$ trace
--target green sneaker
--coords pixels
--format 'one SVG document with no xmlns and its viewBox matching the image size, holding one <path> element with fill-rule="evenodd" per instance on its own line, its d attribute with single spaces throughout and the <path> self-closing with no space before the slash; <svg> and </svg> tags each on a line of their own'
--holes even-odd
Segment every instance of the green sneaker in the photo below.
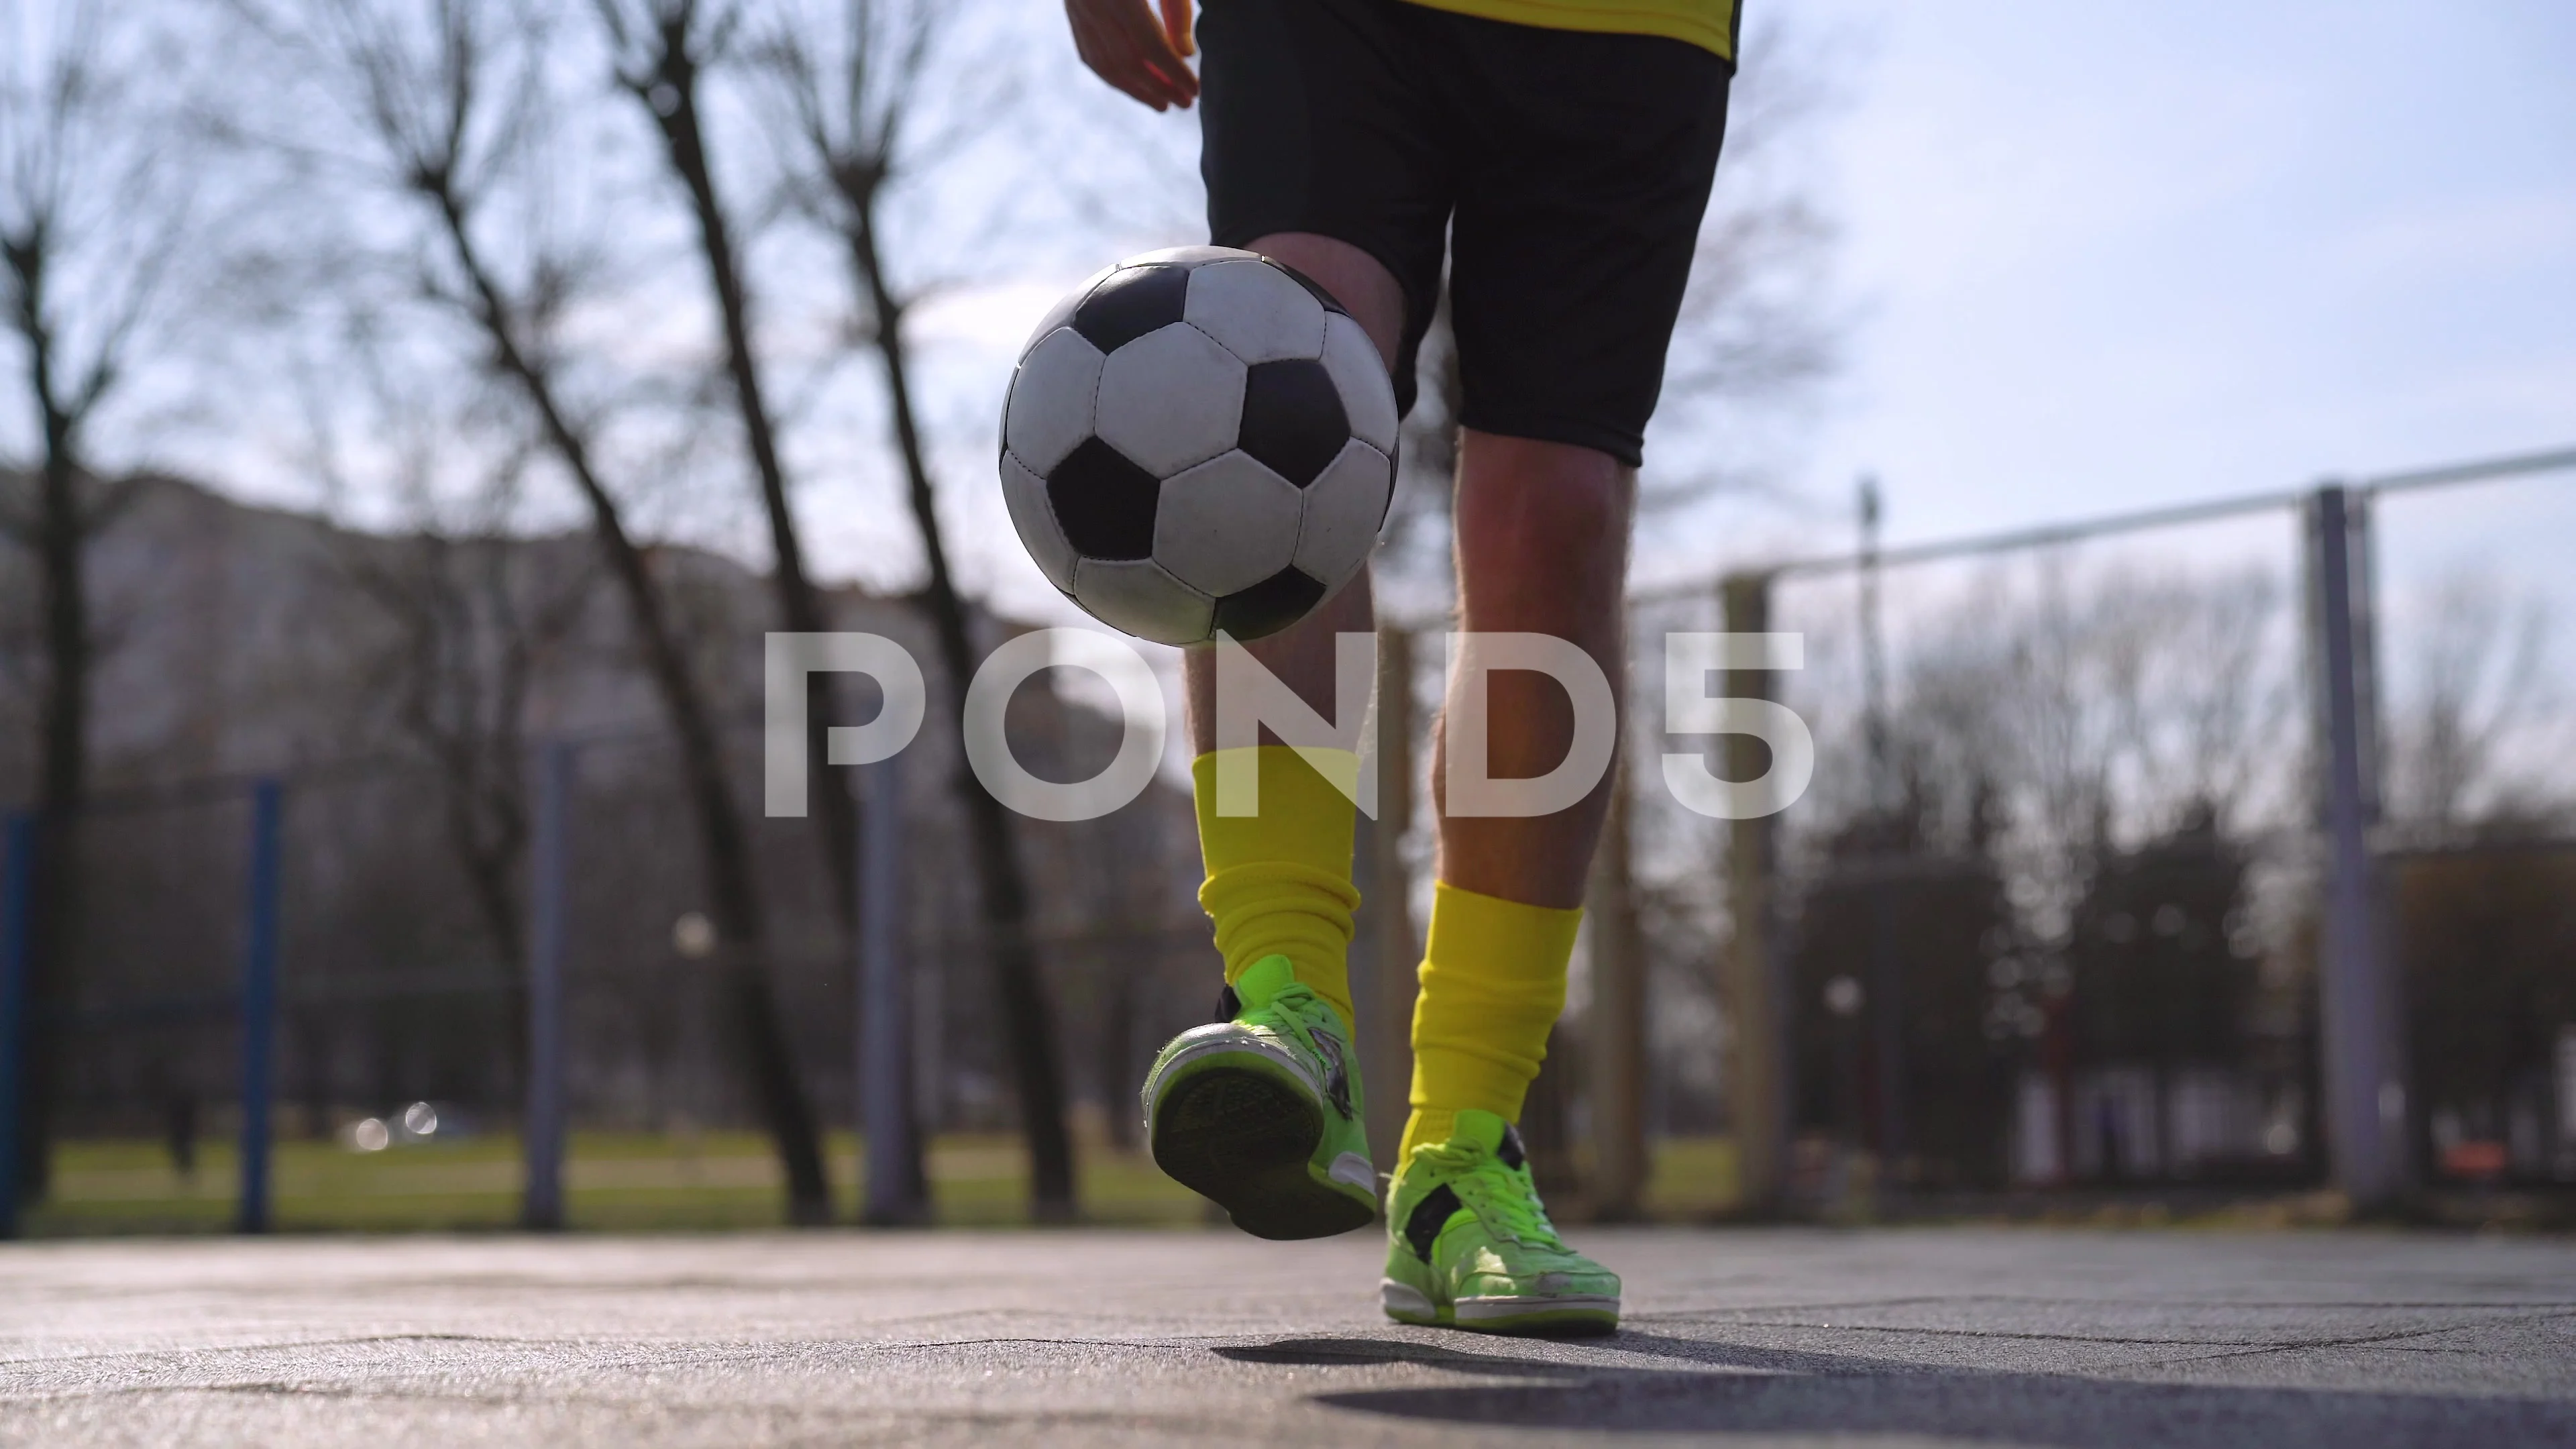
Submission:
<svg viewBox="0 0 2576 1449">
<path fill-rule="evenodd" d="M 1452 1138 L 1443 1144 L 1419 1144 L 1395 1174 L 1388 1191 L 1389 1257 L 1381 1289 L 1384 1311 L 1398 1321 L 1498 1333 L 1580 1334 L 1614 1332 L 1619 1318 L 1620 1281 L 1617 1275 L 1566 1248 L 1544 1212 L 1515 1129 L 1493 1113 L 1460 1110 Z"/>
<path fill-rule="evenodd" d="M 1254 964 L 1220 997 L 1220 1021 L 1185 1032 L 1164 1047 L 1145 1080 L 1143 1100 L 1152 1158 L 1167 1175 L 1225 1207 L 1237 1226 L 1258 1237 L 1281 1240 L 1323 1237 L 1365 1226 L 1377 1215 L 1377 1184 L 1367 1151 L 1359 1074 L 1350 1049 L 1350 1029 L 1337 1009 L 1296 979 L 1287 956 L 1268 956 Z"/>
</svg>

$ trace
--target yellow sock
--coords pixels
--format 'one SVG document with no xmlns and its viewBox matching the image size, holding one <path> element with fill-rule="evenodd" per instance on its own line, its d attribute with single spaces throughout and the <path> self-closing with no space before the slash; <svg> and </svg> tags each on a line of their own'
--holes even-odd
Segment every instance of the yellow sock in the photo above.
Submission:
<svg viewBox="0 0 2576 1449">
<path fill-rule="evenodd" d="M 1282 745 L 1202 754 L 1192 764 L 1198 823 L 1207 876 L 1198 898 L 1213 920 L 1228 984 L 1267 955 L 1287 955 L 1298 979 L 1340 1010 L 1346 1024 L 1353 1020 L 1346 959 L 1359 895 L 1351 880 L 1356 806 L 1294 749 Z M 1216 814 L 1216 779 L 1221 759 L 1251 754 L 1258 771 L 1258 815 L 1246 817 Z M 1356 776 L 1357 756 L 1334 750 L 1332 764 Z"/>
<path fill-rule="evenodd" d="M 1398 1157 L 1402 1162 L 1419 1143 L 1445 1141 L 1452 1135 L 1456 1111 L 1475 1107 L 1516 1122 L 1528 1086 L 1539 1070 L 1550 1030 L 1563 1009 L 1568 965 L 1583 912 L 1530 906 L 1441 884 L 1437 884 L 1412 1031 L 1414 1070 L 1410 1095 L 1411 1110 Z"/>
</svg>

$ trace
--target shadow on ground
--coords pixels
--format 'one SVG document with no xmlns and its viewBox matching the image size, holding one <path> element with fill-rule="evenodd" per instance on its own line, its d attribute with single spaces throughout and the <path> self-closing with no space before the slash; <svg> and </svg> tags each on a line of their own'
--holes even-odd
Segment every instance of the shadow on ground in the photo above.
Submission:
<svg viewBox="0 0 2576 1449">
<path fill-rule="evenodd" d="M 1367 1339 L 1302 1339 L 1216 1350 L 1236 1361 L 1300 1365 L 1407 1364 L 1513 1382 L 1355 1390 L 1314 1396 L 1320 1405 L 1404 1419 L 1595 1432 L 1669 1432 L 1924 1436 L 2085 1449 L 2378 1449 L 2505 1449 L 2576 1444 L 2576 1403 L 2539 1399 L 2156 1383 L 2045 1374 L 1951 1369 L 1875 1359 L 1751 1348 L 1624 1331 L 1603 1346 L 1696 1366 L 1629 1369 Z"/>
</svg>

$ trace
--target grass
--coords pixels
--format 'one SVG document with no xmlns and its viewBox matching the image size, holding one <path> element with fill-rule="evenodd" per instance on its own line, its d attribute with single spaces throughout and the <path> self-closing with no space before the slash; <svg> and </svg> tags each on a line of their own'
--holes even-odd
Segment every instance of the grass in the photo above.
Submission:
<svg viewBox="0 0 2576 1449">
<path fill-rule="evenodd" d="M 516 1138 L 497 1136 L 398 1145 L 376 1153 L 356 1153 L 335 1142 L 281 1141 L 273 1157 L 274 1223 L 279 1231 L 464 1231 L 508 1229 L 516 1224 L 523 1175 Z M 584 1132 L 574 1134 L 566 1164 L 566 1208 L 571 1227 L 586 1230 L 722 1230 L 782 1226 L 782 1175 L 764 1140 L 751 1133 L 652 1134 Z M 231 1144 L 203 1144 L 195 1174 L 182 1176 L 156 1142 L 83 1141 L 57 1150 L 54 1193 L 25 1216 L 30 1236 L 221 1231 L 233 1221 L 238 1159 Z M 1014 1138 L 962 1136 L 935 1141 L 928 1162 L 935 1220 L 942 1225 L 1005 1225 L 1027 1222 L 1025 1159 Z M 1198 1198 L 1161 1176 L 1141 1155 L 1096 1148 L 1083 1154 L 1080 1188 L 1090 1220 L 1131 1225 L 1193 1225 L 1203 1217 Z M 841 1134 L 825 1144 L 837 1199 L 845 1212 L 855 1200 L 857 1143 Z"/>
<path fill-rule="evenodd" d="M 517 1139 L 498 1135 L 401 1145 L 361 1154 L 332 1141 L 281 1141 L 273 1158 L 274 1226 L 286 1232 L 495 1231 L 515 1227 L 522 1179 Z M 565 1174 L 570 1226 L 591 1231 L 700 1231 L 769 1228 L 783 1225 L 781 1174 L 763 1139 L 751 1133 L 653 1134 L 580 1132 L 571 1141 Z M 193 1175 L 180 1175 L 159 1143 L 131 1139 L 64 1142 L 56 1152 L 54 1193 L 23 1216 L 28 1236 L 219 1233 L 233 1222 L 238 1162 L 230 1143 L 203 1143 Z M 928 1155 L 935 1223 L 942 1226 L 1014 1226 L 1028 1223 L 1026 1158 L 1014 1137 L 960 1135 L 937 1138 Z M 1096 1224 L 1184 1228 L 1210 1223 L 1208 1204 L 1164 1176 L 1142 1154 L 1082 1143 L 1079 1187 L 1084 1219 Z M 1732 1189 L 1732 1154 L 1724 1140 L 1689 1139 L 1660 1143 L 1647 1206 L 1656 1218 L 1702 1218 L 1723 1204 Z M 841 1133 L 826 1143 L 837 1203 L 848 1214 L 857 1192 L 857 1142 Z"/>
<path fill-rule="evenodd" d="M 1663 1139 L 1652 1144 L 1652 1167 L 1643 1196 L 1646 1217 L 1659 1220 L 1705 1220 L 1730 1207 L 1737 1199 L 1737 1165 L 1733 1139 L 1720 1137 Z"/>
</svg>

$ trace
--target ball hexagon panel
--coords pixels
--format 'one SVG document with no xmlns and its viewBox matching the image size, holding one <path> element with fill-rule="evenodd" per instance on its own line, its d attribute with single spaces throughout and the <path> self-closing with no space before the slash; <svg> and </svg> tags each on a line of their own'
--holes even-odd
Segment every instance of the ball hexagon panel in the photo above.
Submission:
<svg viewBox="0 0 2576 1449">
<path fill-rule="evenodd" d="M 1046 493 L 1054 516 L 1075 552 L 1084 559 L 1139 560 L 1151 557 L 1160 481 L 1096 437 L 1085 440 L 1046 475 Z"/>
<path fill-rule="evenodd" d="M 1246 589 L 1225 596 L 1214 602 L 1213 627 L 1241 640 L 1256 639 L 1274 633 L 1305 616 L 1328 592 L 1324 584 L 1291 566 Z"/>
<path fill-rule="evenodd" d="M 1362 439 L 1390 458 L 1395 455 L 1399 422 L 1393 388 L 1377 348 L 1357 322 L 1345 315 L 1328 316 L 1321 362 L 1333 378 L 1343 404 L 1352 436 Z"/>
<path fill-rule="evenodd" d="M 1000 472 L 1006 506 L 1015 528 L 1043 575 L 1059 590 L 1069 589 L 1078 555 L 1056 519 L 1049 497 L 1047 482 L 1006 451 L 1001 461 Z"/>
<path fill-rule="evenodd" d="M 1077 565 L 1070 595 L 1089 612 L 1112 626 L 1155 642 L 1178 645 L 1202 642 L 1210 636 L 1215 603 L 1208 596 L 1188 587 L 1150 560 L 1124 562 L 1085 557 Z"/>
<path fill-rule="evenodd" d="M 1153 558 L 1185 583 L 1215 596 L 1253 587 L 1289 564 L 1298 544 L 1303 503 L 1300 490 L 1242 451 L 1231 451 L 1163 481 L 1156 516 Z"/>
<path fill-rule="evenodd" d="M 1190 272 L 1184 318 L 1248 364 L 1318 357 L 1322 347 L 1327 313 L 1311 294 L 1283 269 L 1258 259 L 1215 261 Z"/>
<path fill-rule="evenodd" d="M 1189 269 L 1166 265 L 1123 265 L 1089 290 L 1075 309 L 1069 325 L 1104 353 L 1114 352 L 1128 342 L 1182 320 Z"/>
<path fill-rule="evenodd" d="M 1320 362 L 1307 359 L 1261 363 L 1247 370 L 1238 438 L 1240 448 L 1297 486 L 1306 486 L 1330 464 L 1351 436 L 1336 383 Z"/>
<path fill-rule="evenodd" d="M 1093 403 L 1104 361 L 1103 353 L 1071 329 L 1058 329 L 1044 336 L 1021 362 L 1009 390 L 1004 426 L 1004 447 L 1041 476 L 1049 472 L 1093 431 Z"/>
<path fill-rule="evenodd" d="M 1390 459 L 1364 442 L 1354 438 L 1305 491 L 1305 512 L 1293 562 L 1299 570 L 1335 586 L 1352 576 L 1367 559 L 1383 521 L 1391 496 L 1393 469 Z"/>
<path fill-rule="evenodd" d="M 1244 404 L 1246 366 L 1198 329 L 1176 321 L 1112 351 L 1103 366 L 1093 417 L 1093 433 L 1158 478 L 1170 476 L 1234 448 Z"/>
</svg>

